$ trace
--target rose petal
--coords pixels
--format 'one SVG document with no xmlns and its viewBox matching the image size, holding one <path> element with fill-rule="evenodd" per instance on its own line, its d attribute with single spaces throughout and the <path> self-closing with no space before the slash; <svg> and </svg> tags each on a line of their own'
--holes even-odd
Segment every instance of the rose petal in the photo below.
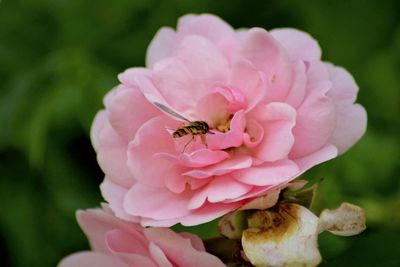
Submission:
<svg viewBox="0 0 400 267">
<path fill-rule="evenodd" d="M 124 229 L 129 229 L 130 232 L 135 234 L 140 242 L 145 242 L 144 238 L 140 238 L 139 232 L 141 231 L 141 227 L 132 223 L 123 222 L 119 220 L 111 214 L 108 214 L 99 209 L 90 209 L 92 210 L 82 211 L 81 210 L 76 213 L 77 220 L 80 226 L 88 238 L 91 246 L 93 250 L 104 252 L 109 251 L 109 247 L 105 242 L 104 236 L 109 230 L 117 228 Z"/>
<path fill-rule="evenodd" d="M 165 129 L 165 127 L 169 127 L 169 125 L 176 123 L 166 116 L 162 115 L 151 119 L 144 124 L 142 126 L 138 131 L 134 140 L 129 144 L 128 153 L 128 166 L 134 178 L 142 182 L 152 186 L 163 187 L 163 176 L 167 170 L 171 167 L 172 163 L 165 159 L 155 156 L 156 153 L 164 152 L 171 153 L 175 153 L 175 149 L 173 139 Z"/>
<path fill-rule="evenodd" d="M 197 109 L 198 118 L 207 122 L 210 128 L 215 128 L 219 124 L 227 119 L 229 115 L 228 110 L 229 103 L 227 99 L 221 93 L 217 92 L 211 92 L 202 97 L 198 102 Z"/>
<path fill-rule="evenodd" d="M 175 52 L 176 57 L 180 59 L 186 66 L 190 73 L 196 77 L 196 82 L 201 84 L 208 88 L 217 82 L 224 83 L 227 79 L 229 65 L 226 59 L 222 54 L 210 41 L 203 37 L 195 35 L 191 35 L 184 38 Z"/>
<path fill-rule="evenodd" d="M 306 94 L 306 82 L 307 84 L 306 68 L 305 64 L 303 62 L 299 61 L 300 62 L 295 62 L 292 64 L 293 72 L 293 83 L 290 90 L 286 100 L 285 102 L 295 108 L 298 108 L 303 101 Z"/>
<path fill-rule="evenodd" d="M 191 196 L 191 192 L 186 192 L 178 194 L 173 193 L 164 188 L 158 188 L 144 185 L 139 182 L 129 189 L 129 190 L 124 199 L 124 208 L 128 214 L 162 220 L 177 218 L 187 215 L 190 212 L 187 208 L 187 204 Z"/>
<path fill-rule="evenodd" d="M 208 253 L 202 251 L 198 251 L 193 248 L 191 244 L 190 240 L 182 237 L 168 229 L 162 228 L 146 228 L 145 233 L 146 237 L 158 246 L 164 252 L 166 256 L 170 259 L 178 266 L 208 267 L 209 266 L 221 267 L 225 266 L 218 258 Z"/>
<path fill-rule="evenodd" d="M 359 89 L 353 77 L 348 71 L 341 67 L 335 66 L 329 63 L 325 63 L 325 67 L 326 66 L 333 84 L 332 83 L 332 87 L 327 94 L 330 97 L 337 103 L 346 104 L 344 103 L 350 104 L 355 102 L 357 95 Z"/>
<path fill-rule="evenodd" d="M 347 71 L 342 68 L 328 65 L 328 68 L 332 78 L 333 85 L 327 95 L 332 98 L 336 106 L 336 128 L 332 136 L 331 142 L 336 146 L 337 146 L 340 154 L 344 153 L 348 149 L 362 137 L 366 130 L 367 116 L 365 109 L 361 106 L 357 104 L 353 104 L 356 98 L 358 88 L 352 76 Z"/>
<path fill-rule="evenodd" d="M 326 145 L 330 140 L 335 128 L 336 123 L 335 112 L 335 108 L 333 102 L 326 96 L 314 94 L 306 99 L 302 106 L 297 111 L 297 120 L 296 125 L 293 129 L 293 133 L 295 137 L 295 142 L 290 153 L 290 158 L 294 158 L 294 159 L 302 157 L 314 152 Z"/>
<path fill-rule="evenodd" d="M 107 123 L 108 117 L 108 112 L 105 110 L 100 110 L 96 115 L 92 124 L 90 132 L 90 137 L 94 150 L 97 152 L 99 145 L 99 140 L 100 134 L 102 130 Z"/>
<path fill-rule="evenodd" d="M 149 246 L 149 250 L 151 254 L 153 259 L 156 261 L 158 266 L 167 267 L 173 267 L 173 266 L 168 259 L 162 250 L 157 245 L 152 242 L 150 242 Z"/>
<path fill-rule="evenodd" d="M 292 133 L 292 129 L 296 122 L 296 111 L 290 106 L 284 103 L 271 103 L 259 108 L 257 111 L 259 113 L 258 120 L 260 124 L 264 129 L 264 137 L 263 139 L 254 151 L 256 157 L 266 161 L 274 161 L 282 159 L 287 156 L 295 141 Z"/>
<path fill-rule="evenodd" d="M 336 107 L 337 112 L 336 115 L 336 128 L 333 134 L 330 142 L 335 145 L 339 149 L 339 154 L 343 154 L 346 151 L 352 146 L 363 136 L 366 131 L 367 125 L 367 114 L 365 110 L 361 105 L 357 104 L 341 106 Z"/>
<path fill-rule="evenodd" d="M 246 96 L 243 92 L 238 89 L 234 87 L 218 86 L 212 91 L 220 94 L 229 102 L 227 107 L 226 110 L 230 113 L 234 113 L 242 109 L 246 109 L 247 105 L 247 100 Z"/>
<path fill-rule="evenodd" d="M 303 172 L 316 165 L 331 159 L 337 156 L 338 155 L 338 151 L 336 147 L 332 145 L 327 145 L 315 152 L 304 157 L 294 160 L 299 167 L 302 172 Z M 299 175 L 301 174 L 300 172 Z"/>
<path fill-rule="evenodd" d="M 259 210 L 265 210 L 270 208 L 274 206 L 278 201 L 281 190 L 277 189 L 270 192 L 266 195 L 252 200 L 241 207 L 239 210 L 250 210 L 254 209 Z"/>
<path fill-rule="evenodd" d="M 187 226 L 192 226 L 201 224 L 207 222 L 211 221 L 223 215 L 236 209 L 242 205 L 240 202 L 234 202 L 232 203 L 208 203 L 197 209 L 192 211 L 191 213 L 184 217 L 179 220 L 182 225 Z"/>
<path fill-rule="evenodd" d="M 258 166 L 240 170 L 236 171 L 231 174 L 235 179 L 241 182 L 251 185 L 263 186 L 280 184 L 281 183 L 286 182 L 295 176 L 299 172 L 299 168 L 293 161 L 285 159 L 286 160 L 275 161 L 277 162 L 265 163 Z"/>
<path fill-rule="evenodd" d="M 283 45 L 292 61 L 300 60 L 307 61 L 311 61 L 320 60 L 321 54 L 321 50 L 316 40 L 312 38 L 309 34 L 302 31 L 296 29 L 284 28 L 282 29 L 275 29 L 270 31 L 270 34 L 282 45 Z"/>
<path fill-rule="evenodd" d="M 188 184 L 190 184 L 191 178 L 183 176 L 182 173 L 188 170 L 186 169 L 188 168 L 182 168 L 182 167 L 178 165 L 174 165 L 172 166 L 171 166 L 170 170 L 165 173 L 164 177 L 165 185 L 171 192 L 179 194 L 180 193 L 184 192 Z"/>
<path fill-rule="evenodd" d="M 117 267 L 121 267 L 140 266 L 138 265 L 129 265 L 125 263 L 119 259 L 111 255 L 95 252 L 79 252 L 66 257 L 56 266 L 61 267 L 91 267 L 95 266 L 102 267 L 111 267 L 109 266 Z M 157 267 L 148 260 L 143 257 L 139 256 L 137 263 L 142 259 L 141 263 L 146 265 L 140 265 L 142 266 Z"/>
<path fill-rule="evenodd" d="M 166 105 L 166 101 L 159 91 L 154 85 L 151 79 L 152 77 L 152 73 L 150 70 L 142 68 L 131 68 L 126 70 L 122 73 L 118 75 L 118 79 L 120 80 L 122 84 L 128 87 L 138 88 L 150 103 L 158 102 Z"/>
<path fill-rule="evenodd" d="M 193 15 L 186 15 L 180 18 L 178 22 L 177 30 L 179 37 L 177 38 L 178 42 L 188 35 L 199 35 L 204 37 L 211 41 L 227 58 L 227 59 L 231 59 L 237 44 L 236 39 L 235 33 L 232 27 L 224 21 L 218 17 L 211 14 Z"/>
<path fill-rule="evenodd" d="M 117 253 L 132 254 L 136 254 L 148 257 L 150 256 L 148 250 L 148 241 L 144 238 L 143 233 L 133 234 L 123 230 L 119 229 L 113 229 L 107 232 L 101 237 L 105 238 L 107 244 L 109 249 L 113 252 Z"/>
<path fill-rule="evenodd" d="M 205 251 L 205 248 L 202 239 L 196 235 L 192 234 L 193 233 L 184 232 L 180 232 L 179 234 L 182 238 L 189 239 L 193 248 L 194 248 L 199 251 Z"/>
<path fill-rule="evenodd" d="M 150 44 L 147 51 L 146 58 L 146 66 L 150 68 L 157 62 L 165 58 L 170 56 L 174 47 L 175 40 L 176 34 L 173 29 L 166 27 L 162 27 L 156 34 Z"/>
<path fill-rule="evenodd" d="M 230 130 L 224 133 L 217 131 L 212 131 L 215 133 L 207 135 L 207 141 L 209 149 L 217 150 L 221 150 L 234 147 L 240 147 L 243 142 L 243 135 L 246 124 L 246 120 L 244 110 L 239 110 L 241 111 L 236 112 L 230 122 Z"/>
<path fill-rule="evenodd" d="M 238 156 L 231 159 L 228 159 L 220 163 L 206 167 L 198 169 L 193 169 L 182 174 L 185 175 L 200 179 L 201 179 L 216 175 L 221 175 L 226 174 L 233 171 L 250 167 L 252 164 L 252 159 L 250 156 L 245 155 L 241 156 Z"/>
<path fill-rule="evenodd" d="M 209 40 L 216 44 L 220 43 L 227 39 L 234 39 L 234 31 L 232 27 L 224 21 L 218 17 L 214 15 L 210 14 L 203 14 L 198 16 L 194 15 L 186 15 L 180 18 L 178 22 L 177 30 L 180 36 L 195 35 L 199 35 L 205 37 Z"/>
<path fill-rule="evenodd" d="M 188 167 L 195 167 L 195 168 L 208 166 L 209 165 L 215 164 L 224 160 L 230 157 L 228 153 L 224 151 L 205 149 L 199 149 L 195 151 L 190 153 L 182 153 L 178 156 L 172 154 L 164 153 L 160 153 L 156 156 L 167 158 L 173 162 Z"/>
<path fill-rule="evenodd" d="M 195 115 L 195 108 L 199 99 L 204 95 L 206 91 L 204 87 L 199 83 L 195 79 L 186 67 L 185 64 L 176 58 L 167 58 L 155 64 L 153 68 L 153 75 L 152 80 L 155 86 L 167 102 L 176 110 L 180 113 L 192 116 Z"/>
<path fill-rule="evenodd" d="M 247 193 L 252 189 L 251 185 L 244 184 L 235 180 L 229 176 L 223 176 L 219 177 L 216 177 L 203 189 L 195 193 L 191 199 L 188 208 L 191 209 L 196 209 L 202 206 L 206 200 L 212 203 L 220 202 L 229 199 L 235 199 Z"/>
<path fill-rule="evenodd" d="M 137 217 L 128 215 L 125 211 L 123 207 L 123 200 L 125 196 L 125 194 L 129 191 L 126 188 L 114 183 L 109 179 L 105 176 L 104 180 L 100 186 L 101 193 L 104 198 L 109 204 L 110 208 L 112 209 L 116 216 L 125 220 L 133 222 L 139 222 L 139 218 Z"/>
<path fill-rule="evenodd" d="M 308 63 L 307 72 L 306 97 L 313 94 L 325 95 L 331 88 L 332 87 L 332 83 L 328 69 L 325 63 L 319 61 L 316 61 Z"/>
<path fill-rule="evenodd" d="M 127 157 L 126 152 L 127 142 L 119 135 L 115 131 L 108 122 L 104 126 L 99 134 L 97 142 L 98 142 L 97 149 L 97 159 L 99 164 L 101 168 L 108 177 L 111 180 L 115 183 L 125 187 L 131 186 L 134 182 L 127 166 Z"/>
<path fill-rule="evenodd" d="M 262 71 L 265 76 L 267 84 L 267 93 L 266 97 L 269 102 L 284 100 L 288 93 L 289 88 L 291 84 L 291 67 L 287 56 L 284 50 L 272 36 L 266 31 L 260 28 L 251 28 L 247 33 L 240 48 L 239 55 L 249 60 L 254 65 L 256 69 Z"/>
<path fill-rule="evenodd" d="M 108 109 L 110 113 L 109 118 L 110 123 L 119 135 L 128 141 L 132 140 L 140 126 L 151 118 L 156 116 L 160 114 L 159 110 L 156 109 L 153 105 L 149 103 L 140 91 L 136 89 L 128 89 L 119 92 L 114 96 L 109 105 Z"/>
<path fill-rule="evenodd" d="M 255 147 L 260 144 L 264 137 L 264 128 L 255 120 L 249 120 L 247 123 L 246 128 L 246 132 L 245 132 L 243 137 L 243 141 L 246 146 L 251 148 Z"/>
<path fill-rule="evenodd" d="M 265 97 L 266 93 L 266 85 L 262 75 L 260 73 L 248 60 L 244 59 L 237 59 L 233 64 L 232 70 L 230 76 L 230 84 L 236 87 L 245 95 L 247 102 L 247 110 L 251 110 L 255 106 Z"/>
</svg>

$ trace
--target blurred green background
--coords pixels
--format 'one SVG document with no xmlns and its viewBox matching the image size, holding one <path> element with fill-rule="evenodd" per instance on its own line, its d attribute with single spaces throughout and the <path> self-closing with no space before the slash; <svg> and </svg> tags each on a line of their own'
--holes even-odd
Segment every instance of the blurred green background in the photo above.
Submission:
<svg viewBox="0 0 400 267">
<path fill-rule="evenodd" d="M 345 155 L 313 169 L 304 176 L 312 180 L 324 177 L 314 209 L 318 212 L 324 207 L 333 208 L 345 200 L 365 207 L 368 218 L 368 230 L 358 237 L 342 238 L 324 234 L 320 237 L 320 245 L 324 260 L 322 266 L 400 266 L 400 154 L 399 133 L 400 125 L 400 2 L 395 0 L 365 1 L 322 1 L 318 0 L 242 1 L 129 0 L 125 1 L 3 0 L 0 4 L 0 195 L 3 204 L 0 214 L 0 249 L 2 266 L 54 266 L 65 255 L 88 248 L 85 237 L 75 222 L 74 213 L 76 209 L 98 206 L 101 200 L 98 186 L 104 177 L 97 164 L 88 134 L 93 116 L 102 106 L 102 96 L 117 83 L 117 74 L 132 66 L 143 66 L 146 48 L 156 31 L 163 25 L 175 26 L 177 18 L 184 14 L 208 12 L 217 14 L 236 28 L 257 26 L 269 29 L 276 27 L 295 27 L 308 32 L 318 40 L 323 50 L 323 59 L 345 67 L 353 74 L 360 87 L 358 101 L 367 108 L 369 116 L 368 131 L 361 141 Z M 201 226 L 196 231 L 205 237 L 215 233 L 213 226 Z"/>
</svg>

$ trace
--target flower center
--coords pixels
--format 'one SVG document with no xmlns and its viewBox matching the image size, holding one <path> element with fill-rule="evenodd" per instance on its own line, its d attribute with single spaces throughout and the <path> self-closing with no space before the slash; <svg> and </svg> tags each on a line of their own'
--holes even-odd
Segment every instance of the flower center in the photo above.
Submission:
<svg viewBox="0 0 400 267">
<path fill-rule="evenodd" d="M 229 131 L 230 129 L 230 123 L 233 117 L 233 114 L 231 114 L 226 118 L 225 118 L 219 122 L 215 128 L 219 131 L 224 133 Z"/>
</svg>

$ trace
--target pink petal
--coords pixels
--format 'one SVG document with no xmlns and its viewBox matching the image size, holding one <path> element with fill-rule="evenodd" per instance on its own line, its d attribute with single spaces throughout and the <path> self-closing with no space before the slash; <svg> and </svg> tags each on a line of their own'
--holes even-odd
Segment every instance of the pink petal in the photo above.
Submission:
<svg viewBox="0 0 400 267">
<path fill-rule="evenodd" d="M 255 147 L 260 144 L 264 137 L 264 128 L 255 120 L 249 120 L 247 123 L 246 128 L 246 132 L 245 132 L 243 137 L 243 141 L 246 146 L 251 148 Z"/>
<path fill-rule="evenodd" d="M 346 104 L 344 103 L 350 104 L 355 102 L 357 95 L 359 89 L 354 79 L 350 73 L 346 70 L 344 68 L 325 63 L 330 75 L 331 79 L 333 83 L 332 87 L 327 94 L 330 98 L 334 99 L 335 103 Z"/>
<path fill-rule="evenodd" d="M 133 139 L 137 131 L 141 125 L 151 118 L 156 116 L 160 114 L 159 110 L 149 103 L 140 91 L 136 89 L 128 89 L 119 92 L 114 96 L 109 105 L 108 109 L 110 113 L 109 118 L 110 123 L 117 133 L 126 140 L 129 141 Z"/>
<path fill-rule="evenodd" d="M 180 218 L 167 219 L 163 220 L 159 219 L 154 219 L 146 217 L 143 217 L 142 216 L 140 224 L 146 227 L 170 227 L 178 223 L 179 223 Z"/>
<path fill-rule="evenodd" d="M 111 251 L 116 253 L 127 254 L 136 254 L 148 257 L 150 256 L 148 250 L 148 241 L 143 235 L 143 233 L 137 233 L 134 235 L 131 233 L 118 229 L 114 229 L 109 231 L 105 234 L 105 239 L 108 246 Z"/>
<path fill-rule="evenodd" d="M 241 182 L 251 185 L 263 186 L 280 184 L 289 180 L 298 174 L 299 169 L 296 163 L 290 160 L 286 159 L 270 163 L 269 162 L 258 166 L 236 171 L 232 175 L 235 179 Z"/>
<path fill-rule="evenodd" d="M 206 252 L 198 251 L 192 247 L 191 243 L 188 239 L 184 238 L 170 230 L 165 228 L 146 228 L 145 233 L 146 237 L 157 245 L 164 253 L 168 258 L 178 266 L 208 267 L 210 266 L 221 267 L 225 266 L 218 258 Z"/>
<path fill-rule="evenodd" d="M 245 155 L 241 156 L 237 156 L 230 159 L 228 159 L 217 164 L 202 168 L 198 169 L 194 169 L 184 173 L 182 174 L 185 175 L 190 176 L 196 178 L 201 179 L 216 175 L 223 175 L 233 171 L 236 170 L 250 167 L 252 164 L 252 160 L 251 156 Z"/>
<path fill-rule="evenodd" d="M 56 266 L 61 267 L 94 267 L 92 266 L 101 267 L 111 267 L 109 266 L 118 267 L 133 267 L 125 263 L 116 257 L 114 256 L 96 252 L 79 252 L 66 257 Z M 142 263 L 148 264 L 150 261 L 143 260 Z M 141 265 L 143 266 L 156 267 L 153 265 Z M 139 265 L 134 265 L 137 266 Z"/>
<path fill-rule="evenodd" d="M 292 61 L 300 60 L 307 61 L 311 61 L 320 60 L 321 54 L 321 50 L 319 46 L 317 41 L 313 39 L 310 35 L 304 32 L 294 29 L 287 28 L 285 29 L 279 29 L 271 30 L 270 33 L 286 50 L 289 56 Z"/>
<path fill-rule="evenodd" d="M 176 34 L 173 29 L 167 27 L 163 27 L 158 31 L 153 39 L 150 44 L 147 51 L 146 58 L 146 67 L 150 68 L 157 62 L 167 57 L 171 56 L 173 50 L 176 37 Z"/>
<path fill-rule="evenodd" d="M 302 105 L 297 111 L 297 123 L 293 130 L 293 133 L 295 137 L 295 142 L 290 153 L 290 158 L 296 159 L 307 155 L 316 151 L 326 145 L 329 141 L 336 126 L 335 109 L 334 105 L 330 99 L 322 95 L 315 94 L 308 97 Z"/>
<path fill-rule="evenodd" d="M 135 67 L 133 68 L 129 68 L 127 69 L 123 72 L 118 75 L 118 78 L 121 83 L 126 87 L 131 88 L 135 88 L 140 87 L 137 78 L 142 76 L 145 77 L 150 78 L 151 76 L 151 70 L 144 68 Z"/>
<path fill-rule="evenodd" d="M 235 201 L 239 201 L 244 200 L 244 202 L 242 205 L 246 203 L 246 204 L 249 203 L 248 199 L 252 199 L 263 196 L 275 190 L 281 186 L 281 184 L 274 184 L 276 185 L 265 186 L 257 187 L 259 186 L 254 186 L 252 190 L 250 191 L 245 195 L 235 200 Z M 226 201 L 224 202 L 228 203 L 230 202 Z"/>
<path fill-rule="evenodd" d="M 200 119 L 206 121 L 211 128 L 215 128 L 220 123 L 226 121 L 229 116 L 228 109 L 229 103 L 227 99 L 225 98 L 223 94 L 214 91 L 214 92 L 209 93 L 202 97 L 198 102 L 197 109 L 197 113 Z"/>
<path fill-rule="evenodd" d="M 149 69 L 141 68 L 131 68 L 126 70 L 122 73 L 118 75 L 118 78 L 124 86 L 135 88 L 138 88 L 147 99 L 151 103 L 158 102 L 164 104 L 166 103 L 166 101 L 159 91 L 154 85 L 152 81 L 152 73 Z"/>
<path fill-rule="evenodd" d="M 157 245 L 152 242 L 150 242 L 149 249 L 150 252 L 153 260 L 156 261 L 158 266 L 165 267 L 173 267 L 173 266 L 168 259 L 162 250 Z"/>
<path fill-rule="evenodd" d="M 190 209 L 194 209 L 198 208 L 202 206 L 206 199 L 212 203 L 216 203 L 221 202 L 228 199 L 235 199 L 242 196 L 248 192 L 252 189 L 251 185 L 241 183 L 231 177 L 227 175 L 228 176 L 224 176 L 216 177 L 207 185 L 207 187 L 196 193 L 195 193 L 190 202 L 189 207 Z"/>
<path fill-rule="evenodd" d="M 247 33 L 244 39 L 240 50 L 239 55 L 249 60 L 254 65 L 256 69 L 262 71 L 265 76 L 267 84 L 267 100 L 271 102 L 276 101 L 283 101 L 287 96 L 291 83 L 291 69 L 290 62 L 284 50 L 274 38 L 266 31 L 260 28 L 252 28 Z"/>
<path fill-rule="evenodd" d="M 128 166 L 135 179 L 139 180 L 144 183 L 154 186 L 162 187 L 164 185 L 163 176 L 168 169 L 172 166 L 172 163 L 168 160 L 156 156 L 154 155 L 161 152 L 174 153 L 175 151 L 174 142 L 172 137 L 165 129 L 165 127 L 170 128 L 170 124 L 177 124 L 166 116 L 162 115 L 151 119 L 144 124 L 142 126 L 138 131 L 133 141 L 129 144 L 128 155 Z"/>
<path fill-rule="evenodd" d="M 170 169 L 170 170 L 165 173 L 164 177 L 165 185 L 171 192 L 179 194 L 185 191 L 187 185 L 190 184 L 190 178 L 184 176 L 181 174 L 187 170 L 187 168 L 183 168 L 177 165 L 173 165 Z"/>
<path fill-rule="evenodd" d="M 158 188 L 144 185 L 140 183 L 138 183 L 131 187 L 126 195 L 124 201 L 124 208 L 128 214 L 162 220 L 165 220 L 182 217 L 188 214 L 187 204 L 191 196 L 191 192 L 186 192 L 178 194 L 172 192 L 165 188 Z"/>
<path fill-rule="evenodd" d="M 127 157 L 126 152 L 128 144 L 121 136 L 116 133 L 109 123 L 106 123 L 99 134 L 98 138 L 97 153 L 97 159 L 100 166 L 109 179 L 115 183 L 125 187 L 128 187 L 132 185 L 134 181 L 128 169 L 127 164 Z"/>
<path fill-rule="evenodd" d="M 339 155 L 343 153 L 356 143 L 364 134 L 366 130 L 367 126 L 367 114 L 365 110 L 361 105 L 357 104 L 351 105 L 336 106 L 336 128 L 334 132 L 330 141 L 333 144 L 339 149 Z"/>
<path fill-rule="evenodd" d="M 310 168 L 321 163 L 329 160 L 337 156 L 338 155 L 338 151 L 336 147 L 332 145 L 327 145 L 313 153 L 304 157 L 294 160 L 299 167 L 301 171 L 299 175 Z"/>
<path fill-rule="evenodd" d="M 217 150 L 221 150 L 234 147 L 240 147 L 243 142 L 243 135 L 246 124 L 246 120 L 244 110 L 239 110 L 241 111 L 236 112 L 231 120 L 230 125 L 230 130 L 224 133 L 222 132 L 216 131 L 212 134 L 207 135 L 207 141 L 209 149 Z"/>
<path fill-rule="evenodd" d="M 178 233 L 182 238 L 189 239 L 193 248 L 199 251 L 205 251 L 205 248 L 203 242 L 201 238 L 191 233 L 185 232 L 182 232 Z"/>
<path fill-rule="evenodd" d="M 200 83 L 199 84 L 186 67 L 185 64 L 176 58 L 167 58 L 154 65 L 152 81 L 161 94 L 165 99 L 167 103 L 180 113 L 194 115 L 196 105 L 200 97 L 206 92 Z"/>
<path fill-rule="evenodd" d="M 236 38 L 235 33 L 232 27 L 224 21 L 218 17 L 210 14 L 203 14 L 201 15 L 186 15 L 180 18 L 178 22 L 177 32 L 179 36 L 179 40 L 189 35 L 199 35 L 204 37 L 211 41 L 229 59 L 232 55 L 236 46 Z"/>
<path fill-rule="evenodd" d="M 285 158 L 288 154 L 293 145 L 294 141 L 292 130 L 296 122 L 296 111 L 290 106 L 284 103 L 271 103 L 260 108 L 255 112 L 259 113 L 257 118 L 260 124 L 264 129 L 264 138 L 255 150 L 255 156 L 265 161 L 276 161 Z"/>
<path fill-rule="evenodd" d="M 199 35 L 205 37 L 209 40 L 216 44 L 225 41 L 223 40 L 234 38 L 234 31 L 232 27 L 224 21 L 218 17 L 214 15 L 208 14 L 197 15 L 188 15 L 184 16 L 179 19 L 178 24 L 177 30 L 179 35 L 183 37 L 189 35 Z"/>
<path fill-rule="evenodd" d="M 106 124 L 108 120 L 108 112 L 105 110 L 100 110 L 96 115 L 92 124 L 90 132 L 90 137 L 94 150 L 97 152 L 99 145 L 99 137 L 102 130 Z"/>
<path fill-rule="evenodd" d="M 230 203 L 207 203 L 200 208 L 192 211 L 192 212 L 179 220 L 180 223 L 185 226 L 190 226 L 197 225 L 211 221 L 219 217 L 240 207 L 242 203 L 237 201 Z"/>
<path fill-rule="evenodd" d="M 306 94 L 306 85 L 307 81 L 306 70 L 305 64 L 303 62 L 299 61 L 292 64 L 293 72 L 293 83 L 290 90 L 286 100 L 285 102 L 295 108 L 297 108 L 303 101 Z"/>
<path fill-rule="evenodd" d="M 217 150 L 203 149 L 199 149 L 195 151 L 190 153 L 182 153 L 178 155 L 171 154 L 167 153 L 160 153 L 155 155 L 171 160 L 170 161 L 186 167 L 195 167 L 195 168 L 208 166 L 209 165 L 215 164 L 224 160 L 230 157 L 228 153 L 224 151 Z"/>
<path fill-rule="evenodd" d="M 327 95 L 332 98 L 336 106 L 336 128 L 333 134 L 331 141 L 339 150 L 339 154 L 343 153 L 361 138 L 361 136 L 366 132 L 367 117 L 365 109 L 361 106 L 357 104 L 353 104 L 356 99 L 358 88 L 353 78 L 345 69 L 328 65 L 329 70 L 332 78 L 333 85 Z"/>
<path fill-rule="evenodd" d="M 218 86 L 212 91 L 218 93 L 224 96 L 225 99 L 229 102 L 227 107 L 227 111 L 230 113 L 234 113 L 242 109 L 246 109 L 247 105 L 246 95 L 241 91 L 237 89 L 234 87 Z"/>
<path fill-rule="evenodd" d="M 120 186 L 116 184 L 111 181 L 106 177 L 105 178 L 101 185 L 100 186 L 101 193 L 104 198 L 109 204 L 110 208 L 112 209 L 116 216 L 122 219 L 133 222 L 139 222 L 139 218 L 132 216 L 128 215 L 125 211 L 123 207 L 123 200 L 125 196 L 125 195 L 128 191 L 129 190 L 124 187 Z"/>
<path fill-rule="evenodd" d="M 266 85 L 261 74 L 248 60 L 244 59 L 237 59 L 233 64 L 230 79 L 230 85 L 234 86 L 240 90 L 246 96 L 247 104 L 247 110 L 250 110 L 256 105 L 265 97 L 266 93 Z"/>
<path fill-rule="evenodd" d="M 222 83 L 226 82 L 229 66 L 227 60 L 219 50 L 210 41 L 203 37 L 195 35 L 191 35 L 184 38 L 184 39 L 180 44 L 176 51 L 176 56 L 184 63 L 191 74 L 196 77 L 197 82 L 208 88 L 215 84 L 217 82 Z"/>
<path fill-rule="evenodd" d="M 118 85 L 108 92 L 106 94 L 103 99 L 103 103 L 107 110 L 111 101 L 114 97 L 115 95 L 121 91 L 128 89 L 126 88 L 129 88 L 122 84 L 120 84 Z"/>
<path fill-rule="evenodd" d="M 121 229 L 128 229 L 132 232 L 140 232 L 142 228 L 138 225 L 121 221 L 112 214 L 109 214 L 99 209 L 92 209 L 90 210 L 82 211 L 78 211 L 76 215 L 79 224 L 82 229 L 87 236 L 89 240 L 91 246 L 93 250 L 104 252 L 108 252 L 109 248 L 105 241 L 105 237 L 106 233 L 112 229 L 120 228 Z M 142 237 L 142 242 L 146 242 L 145 241 Z"/>
<path fill-rule="evenodd" d="M 308 63 L 307 71 L 306 76 L 307 74 L 306 94 L 306 98 L 310 95 L 315 94 L 325 95 L 331 88 L 332 84 L 329 72 L 327 67 L 325 63 L 319 61 L 316 61 Z"/>
<path fill-rule="evenodd" d="M 204 178 L 200 179 L 192 178 L 190 181 L 190 187 L 192 190 L 196 190 L 200 188 L 201 188 L 206 185 L 210 182 L 212 181 L 213 177 L 208 177 L 210 178 Z"/>
</svg>

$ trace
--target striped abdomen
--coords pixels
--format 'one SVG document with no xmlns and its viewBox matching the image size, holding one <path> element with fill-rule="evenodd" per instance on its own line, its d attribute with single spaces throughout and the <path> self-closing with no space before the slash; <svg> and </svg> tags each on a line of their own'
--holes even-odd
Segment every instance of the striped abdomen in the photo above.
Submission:
<svg viewBox="0 0 400 267">
<path fill-rule="evenodd" d="M 173 138 L 178 138 L 187 135 L 198 135 L 205 134 L 209 131 L 209 127 L 207 123 L 203 121 L 194 121 L 196 122 L 192 122 L 190 125 L 184 126 L 178 129 L 172 134 Z"/>
</svg>

